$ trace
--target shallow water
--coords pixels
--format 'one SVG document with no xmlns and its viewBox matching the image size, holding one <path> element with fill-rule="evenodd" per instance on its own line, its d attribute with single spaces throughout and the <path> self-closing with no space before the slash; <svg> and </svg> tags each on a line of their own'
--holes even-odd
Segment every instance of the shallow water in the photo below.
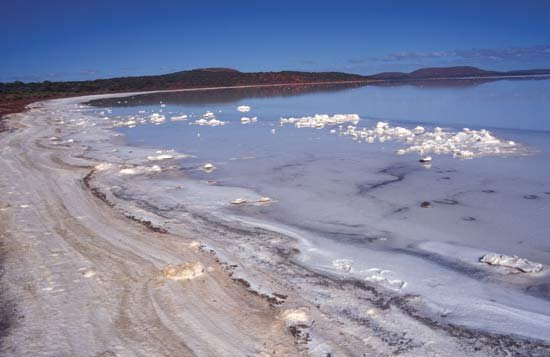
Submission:
<svg viewBox="0 0 550 357">
<path fill-rule="evenodd" d="M 161 125 L 148 124 L 118 128 L 131 145 L 171 149 L 194 156 L 180 161 L 185 175 L 192 180 L 216 180 L 212 189 L 223 187 L 241 187 L 250 190 L 249 201 L 265 195 L 276 201 L 266 205 L 231 206 L 214 194 L 187 194 L 186 204 L 257 225 L 293 232 L 304 240 L 300 261 L 322 271 L 352 275 L 385 285 L 390 289 L 427 296 L 436 310 L 454 314 L 456 321 L 479 327 L 503 325 L 510 313 L 523 310 L 516 323 L 527 333 L 538 337 L 550 325 L 548 288 L 509 292 L 509 283 L 487 284 L 483 277 L 491 274 L 476 261 L 483 253 L 494 252 L 521 256 L 550 266 L 550 80 L 502 81 L 492 82 L 460 82 L 395 86 L 335 86 L 256 88 L 156 94 L 100 101 L 95 105 L 110 108 L 109 118 L 145 117 L 157 112 L 167 118 Z M 509 155 L 460 160 L 448 155 L 435 155 L 430 167 L 419 164 L 416 154 L 399 156 L 394 153 L 404 144 L 394 141 L 364 143 L 330 131 L 338 126 L 319 129 L 279 125 L 280 117 L 312 115 L 318 113 L 357 113 L 361 118 L 358 127 L 373 127 L 379 119 L 411 129 L 420 124 L 431 130 L 435 125 L 459 131 L 464 127 L 490 129 L 497 137 L 519 143 L 528 149 L 530 155 Z M 216 127 L 193 125 L 208 110 L 226 125 Z M 479 311 L 494 311 L 493 323 L 479 321 Z M 209 174 L 196 169 L 209 161 L 217 167 Z M 258 118 L 256 123 L 240 124 L 242 116 Z M 188 114 L 188 120 L 173 122 L 169 117 Z M 251 106 L 251 112 L 239 113 L 236 108 L 240 105 Z M 422 201 L 430 201 L 432 208 L 421 208 Z"/>
</svg>

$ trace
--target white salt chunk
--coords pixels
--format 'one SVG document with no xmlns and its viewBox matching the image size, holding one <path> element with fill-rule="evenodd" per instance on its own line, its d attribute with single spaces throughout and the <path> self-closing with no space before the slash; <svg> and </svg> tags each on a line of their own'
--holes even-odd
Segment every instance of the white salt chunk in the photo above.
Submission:
<svg viewBox="0 0 550 357">
<path fill-rule="evenodd" d="M 535 263 L 531 262 L 526 259 L 515 256 L 510 256 L 499 254 L 493 253 L 489 253 L 480 258 L 480 262 L 496 266 L 501 266 L 515 269 L 521 272 L 529 273 L 533 273 L 540 272 L 543 268 L 543 264 Z"/>
</svg>

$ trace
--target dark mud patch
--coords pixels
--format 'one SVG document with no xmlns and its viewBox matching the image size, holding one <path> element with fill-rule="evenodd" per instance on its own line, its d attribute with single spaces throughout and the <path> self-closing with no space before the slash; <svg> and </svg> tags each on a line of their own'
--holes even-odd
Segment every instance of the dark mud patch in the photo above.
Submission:
<svg viewBox="0 0 550 357">
<path fill-rule="evenodd" d="M 530 200 L 534 200 L 539 198 L 539 196 L 532 194 L 528 194 L 530 195 L 524 195 L 523 198 L 526 199 Z"/>
<path fill-rule="evenodd" d="M 460 203 L 456 200 L 452 199 L 441 199 L 439 200 L 434 200 L 433 202 L 435 203 L 447 205 L 456 205 Z"/>
<path fill-rule="evenodd" d="M 351 244 L 366 245 L 366 244 L 390 240 L 392 238 L 389 233 L 385 232 L 377 232 L 355 233 L 348 233 L 340 231 L 333 231 L 318 229 L 312 227 L 308 227 L 296 225 L 296 227 L 315 233 L 325 238 L 342 243 Z"/>
<path fill-rule="evenodd" d="M 303 324 L 295 324 L 297 325 L 292 325 L 288 327 L 288 330 L 295 340 L 298 347 L 303 346 L 307 346 L 307 343 L 311 341 L 311 339 L 310 335 L 307 331 L 310 327 L 310 326 Z"/>
<path fill-rule="evenodd" d="M 102 192 L 97 188 L 96 187 L 92 187 L 91 182 L 95 173 L 95 169 L 92 169 L 82 180 L 84 187 L 88 189 L 93 195 L 105 203 L 110 207 L 114 207 L 114 204 L 108 200 L 106 194 Z"/>
<path fill-rule="evenodd" d="M 462 220 L 469 222 L 475 221 L 478 220 L 474 217 L 469 216 L 467 217 L 463 217 Z"/>
<path fill-rule="evenodd" d="M 392 177 L 388 179 L 381 181 L 377 183 L 363 183 L 357 184 L 357 193 L 360 195 L 366 195 L 372 191 L 394 183 L 396 183 L 404 180 L 408 174 L 415 170 L 407 166 L 391 166 L 378 171 L 378 173 L 390 176 Z"/>
<path fill-rule="evenodd" d="M 413 340 L 412 338 L 407 337 L 407 332 L 396 332 L 385 329 L 373 320 L 367 318 L 349 309 L 343 309 L 340 313 L 356 323 L 367 328 L 372 331 L 373 335 L 379 338 L 388 346 L 392 349 L 391 354 L 396 355 L 414 350 L 414 349 L 422 346 L 422 342 Z"/>
<path fill-rule="evenodd" d="M 412 295 L 400 295 L 386 291 L 367 282 L 354 279 L 342 279 L 338 277 L 317 273 L 318 285 L 335 288 L 340 290 L 351 289 L 357 289 L 366 293 L 357 298 L 367 301 L 382 310 L 397 309 L 431 329 L 442 331 L 450 337 L 456 338 L 465 355 L 480 354 L 515 356 L 550 356 L 550 345 L 542 341 L 527 339 L 520 336 L 497 334 L 468 328 L 452 324 L 446 321 L 445 317 L 432 316 L 422 303 L 418 301 L 417 297 Z M 394 348 L 394 355 L 409 352 L 422 344 L 422 341 L 416 341 L 408 337 L 404 332 L 388 331 L 382 328 L 374 321 L 349 309 L 344 309 L 341 314 L 353 321 L 370 329 L 389 346 Z M 301 266 L 308 271 L 308 268 Z"/>
<path fill-rule="evenodd" d="M 533 296 L 534 296 L 546 299 L 550 299 L 550 282 L 546 282 L 539 284 L 530 286 L 525 289 L 525 292 Z"/>
<path fill-rule="evenodd" d="M 259 292 L 253 289 L 252 288 L 250 283 L 244 279 L 240 278 L 232 278 L 234 281 L 245 287 L 248 292 L 261 298 L 266 300 L 270 305 L 270 306 L 274 307 L 275 305 L 279 305 L 284 303 L 284 301 L 287 297 L 286 295 L 278 294 L 272 294 L 275 296 L 270 296 L 266 294 L 262 293 Z"/>
<path fill-rule="evenodd" d="M 454 169 L 449 169 L 451 170 L 438 170 L 434 172 L 442 174 L 445 173 L 454 173 L 458 171 Z"/>
<path fill-rule="evenodd" d="M 442 319 L 435 319 L 428 316 L 419 309 L 414 301 L 415 296 L 407 295 L 396 295 L 392 296 L 382 292 L 362 281 L 352 280 L 341 280 L 339 284 L 349 285 L 369 292 L 371 297 L 368 300 L 381 309 L 397 308 L 428 327 L 446 332 L 449 335 L 459 339 L 461 345 L 467 354 L 477 353 L 484 351 L 492 355 L 531 356 L 546 356 L 550 355 L 550 345 L 542 341 L 526 339 L 519 336 L 503 335 L 471 329 L 465 327 L 447 323 Z M 404 335 L 392 335 L 393 336 L 389 343 L 394 344 L 399 351 L 396 355 L 402 352 L 409 351 L 415 347 L 415 342 L 409 339 Z"/>
<path fill-rule="evenodd" d="M 150 221 L 144 220 L 140 218 L 136 217 L 132 215 L 126 214 L 125 216 L 133 221 L 138 223 L 142 225 L 148 229 L 154 232 L 164 234 L 168 233 L 168 232 L 165 228 L 155 225 Z"/>
<path fill-rule="evenodd" d="M 423 259 L 434 263 L 440 266 L 464 275 L 472 278 L 481 279 L 485 279 L 490 278 L 491 275 L 485 270 L 481 268 L 460 262 L 459 260 L 448 258 L 438 254 L 417 249 L 414 244 L 413 244 L 405 248 L 393 248 L 392 251 Z"/>
<path fill-rule="evenodd" d="M 409 211 L 409 207 L 405 207 L 407 206 L 403 207 L 400 207 L 396 209 L 395 209 L 391 212 L 394 214 L 402 213 L 408 211 Z"/>
<path fill-rule="evenodd" d="M 107 195 L 98 188 L 92 186 L 91 182 L 95 173 L 95 170 L 91 170 L 82 180 L 84 187 L 90 190 L 93 195 L 105 203 L 110 207 L 114 207 L 116 205 L 107 199 Z M 125 216 L 133 221 L 138 223 L 142 225 L 148 229 L 154 232 L 164 234 L 169 232 L 165 228 L 156 225 L 151 222 L 129 214 L 125 214 Z"/>
<path fill-rule="evenodd" d="M 491 189 L 487 189 L 480 191 L 484 193 L 491 194 L 496 193 L 496 191 Z"/>
</svg>

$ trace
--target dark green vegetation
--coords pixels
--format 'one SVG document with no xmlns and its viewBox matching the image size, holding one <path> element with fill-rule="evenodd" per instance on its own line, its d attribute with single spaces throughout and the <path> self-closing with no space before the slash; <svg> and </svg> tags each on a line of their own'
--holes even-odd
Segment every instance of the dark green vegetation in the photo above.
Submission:
<svg viewBox="0 0 550 357">
<path fill-rule="evenodd" d="M 323 72 L 319 73 L 286 71 L 280 72 L 267 72 L 245 73 L 230 69 L 216 68 L 212 69 L 200 69 L 188 71 L 183 71 L 164 75 L 114 78 L 87 81 L 53 82 L 46 81 L 42 82 L 26 83 L 20 82 L 0 83 L 0 95 L 5 96 L 10 96 L 15 99 L 19 96 L 23 96 L 29 93 L 38 93 L 65 94 L 98 93 L 140 91 L 209 87 L 236 86 L 251 85 L 296 83 L 355 81 L 367 80 L 365 76 L 335 72 Z"/>
</svg>

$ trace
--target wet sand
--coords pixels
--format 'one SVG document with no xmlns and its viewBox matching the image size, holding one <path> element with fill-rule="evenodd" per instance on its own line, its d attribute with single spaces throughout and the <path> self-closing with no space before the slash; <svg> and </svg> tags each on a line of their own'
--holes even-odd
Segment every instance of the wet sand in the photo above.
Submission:
<svg viewBox="0 0 550 357">
<path fill-rule="evenodd" d="M 113 190 L 117 182 L 110 173 L 125 167 L 150 167 L 148 156 L 157 155 L 154 150 L 125 147 L 109 129 L 68 121 L 82 113 L 70 111 L 81 98 L 37 103 L 30 112 L 10 115 L 7 123 L 16 130 L 0 134 L 0 212 L 2 315 L 0 354 L 5 355 L 33 355 L 39 353 L 51 356 L 88 355 L 92 356 L 281 355 L 424 355 L 549 355 L 550 347 L 546 342 L 471 330 L 447 323 L 444 318 L 429 313 L 418 296 L 400 295 L 375 284 L 312 271 L 298 263 L 296 238 L 262 227 L 217 220 L 185 211 L 183 202 L 174 218 L 166 208 Z M 165 271 L 166 266 L 199 262 L 202 269 L 179 280 Z M 171 170 L 176 158 L 159 162 L 166 176 L 178 175 L 177 170 Z M 135 178 L 135 186 L 146 184 L 147 174 Z"/>
</svg>

